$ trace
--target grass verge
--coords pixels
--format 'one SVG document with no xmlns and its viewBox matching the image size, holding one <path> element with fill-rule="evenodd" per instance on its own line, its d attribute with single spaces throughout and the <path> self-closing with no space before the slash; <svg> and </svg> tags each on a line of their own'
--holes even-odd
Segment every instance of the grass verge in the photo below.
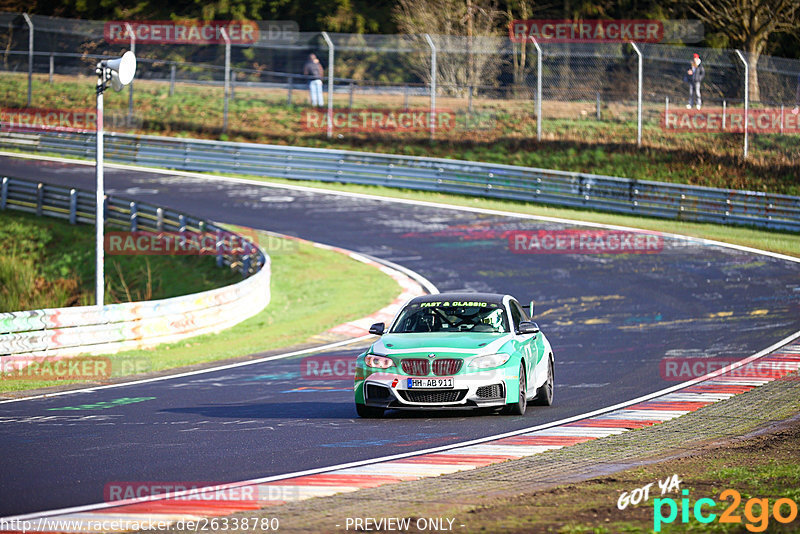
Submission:
<svg viewBox="0 0 800 534">
<path fill-rule="evenodd" d="M 396 282 L 375 268 L 352 259 L 340 253 L 323 249 L 304 243 L 270 236 L 272 267 L 271 302 L 265 310 L 240 324 L 216 334 L 207 334 L 176 343 L 160 345 L 154 349 L 128 351 L 110 356 L 113 378 L 135 374 L 147 373 L 243 356 L 303 343 L 313 335 L 327 330 L 339 324 L 368 315 L 386 305 L 399 295 L 400 289 Z M 0 392 L 11 392 L 76 383 L 68 381 L 19 381 L 0 381 Z"/>
<path fill-rule="evenodd" d="M 94 252 L 95 244 L 94 226 L 72 225 L 63 220 L 14 211 L 0 211 L 0 240 L 4 245 L 4 252 L 0 259 L 0 312 L 94 304 L 95 274 Z M 105 270 L 106 281 L 105 304 L 143 300 L 160 299 L 199 292 L 231 284 L 241 279 L 240 275 L 227 269 L 216 268 L 214 257 L 182 256 L 118 256 L 106 255 Z"/>
<path fill-rule="evenodd" d="M 667 534 L 687 532 L 713 533 L 771 532 L 769 533 L 800 532 L 800 521 L 796 518 L 787 525 L 774 518 L 773 508 L 778 498 L 793 501 L 795 511 L 800 502 L 800 419 L 795 418 L 792 425 L 773 433 L 753 436 L 722 447 L 705 448 L 690 456 L 636 468 L 515 498 L 505 499 L 474 508 L 469 515 L 468 532 L 501 532 L 514 533 L 555 532 L 563 534 L 583 534 L 650 533 L 657 527 Z M 619 510 L 618 505 L 619 497 L 652 483 L 648 501 Z M 689 491 L 687 496 L 674 490 L 662 496 L 657 481 L 669 479 L 674 474 L 679 474 L 681 489 Z M 671 522 L 655 521 L 656 516 L 669 518 L 670 504 L 656 505 L 658 498 L 674 499 L 678 513 Z M 701 510 L 703 518 L 715 513 L 715 520 L 702 524 L 694 514 L 696 502 L 702 498 L 714 500 L 715 506 L 705 500 Z M 783 500 L 780 509 L 782 517 L 790 517 L 791 506 Z M 721 515 L 730 507 L 732 523 L 720 522 Z M 719 497 L 727 489 L 735 490 L 741 498 L 735 503 L 735 495 Z M 689 511 L 685 523 L 682 514 L 685 507 Z"/>
<path fill-rule="evenodd" d="M 106 93 L 106 123 L 110 129 L 135 133 L 362 150 L 396 154 L 421 155 L 531 166 L 662 181 L 800 195 L 800 170 L 796 164 L 800 151 L 796 135 L 751 134 L 749 160 L 742 160 L 742 134 L 666 132 L 661 128 L 662 104 L 646 103 L 642 148 L 636 146 L 636 106 L 610 102 L 601 119 L 595 118 L 594 102 L 544 102 L 542 140 L 537 142 L 533 103 L 528 99 L 474 99 L 474 114 L 466 115 L 466 100 L 442 95 L 438 101 L 441 109 L 457 110 L 455 127 L 438 132 L 436 141 L 430 142 L 426 130 L 410 132 L 388 131 L 353 132 L 339 131 L 333 140 L 326 138 L 326 128 L 310 127 L 306 119 L 306 91 L 298 91 L 294 105 L 286 105 L 286 90 L 238 87 L 229 106 L 228 130 L 223 133 L 223 88 L 178 83 L 174 94 L 170 96 L 168 83 L 137 79 L 135 93 L 135 128 L 126 127 L 128 92 Z M 33 79 L 33 109 L 94 110 L 94 85 L 84 78 L 55 75 L 53 84 L 47 83 L 47 76 L 36 75 Z M 8 74 L 0 78 L 0 101 L 6 108 L 24 108 L 27 78 L 20 74 Z M 403 96 L 358 94 L 352 109 L 401 109 Z M 414 96 L 409 101 L 409 109 L 428 109 L 427 97 Z M 339 95 L 335 101 L 337 111 L 345 110 L 346 97 Z"/>
</svg>

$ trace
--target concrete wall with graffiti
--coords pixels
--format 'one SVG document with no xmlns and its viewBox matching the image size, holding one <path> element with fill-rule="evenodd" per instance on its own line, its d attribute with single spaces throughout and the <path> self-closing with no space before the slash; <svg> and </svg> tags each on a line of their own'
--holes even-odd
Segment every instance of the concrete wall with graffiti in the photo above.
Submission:
<svg viewBox="0 0 800 534">
<path fill-rule="evenodd" d="M 19 365 L 46 357 L 69 357 L 92 354 L 108 354 L 126 350 L 149 347 L 166 342 L 173 342 L 201 334 L 219 331 L 234 325 L 262 311 L 270 302 L 271 258 L 255 245 L 255 253 L 249 255 L 244 263 L 241 257 L 219 257 L 217 263 L 241 270 L 245 278 L 236 284 L 199 293 L 159 300 L 93 306 L 73 307 L 0 313 L 0 357 L 4 366 L 11 364 Z M 51 191 L 41 194 L 42 188 L 21 180 L 4 178 L 3 209 L 17 209 L 59 216 L 46 210 L 48 195 L 57 195 L 56 186 L 45 186 Z M 211 223 L 180 214 L 180 223 L 190 229 L 198 225 L 204 232 L 218 232 L 218 228 Z M 25 190 L 39 191 L 38 198 L 24 199 Z M 141 205 L 134 209 L 154 208 Z M 242 237 L 243 243 L 254 244 Z M 164 229 L 164 216 L 160 227 Z M 138 228 L 143 229 L 140 220 Z"/>
</svg>

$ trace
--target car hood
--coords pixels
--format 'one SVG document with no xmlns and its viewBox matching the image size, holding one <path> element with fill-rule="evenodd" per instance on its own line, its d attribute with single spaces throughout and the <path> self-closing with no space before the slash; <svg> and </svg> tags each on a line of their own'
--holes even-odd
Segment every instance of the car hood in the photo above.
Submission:
<svg viewBox="0 0 800 534">
<path fill-rule="evenodd" d="M 420 333 L 386 334 L 373 344 L 371 351 L 376 354 L 389 355 L 412 355 L 419 354 L 425 356 L 432 353 L 442 356 L 465 357 L 483 354 L 495 353 L 507 342 L 512 338 L 513 334 L 483 333 Z"/>
</svg>

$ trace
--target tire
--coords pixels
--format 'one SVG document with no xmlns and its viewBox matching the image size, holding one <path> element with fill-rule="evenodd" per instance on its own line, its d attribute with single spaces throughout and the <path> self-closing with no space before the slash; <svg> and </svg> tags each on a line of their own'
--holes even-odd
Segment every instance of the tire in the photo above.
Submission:
<svg viewBox="0 0 800 534">
<path fill-rule="evenodd" d="M 363 404 L 357 403 L 355 405 L 358 416 L 364 418 L 379 418 L 383 416 L 385 409 L 383 408 L 371 407 Z"/>
<path fill-rule="evenodd" d="M 532 403 L 539 406 L 551 406 L 553 402 L 554 390 L 554 369 L 553 360 L 549 358 L 548 367 L 548 377 L 544 384 L 536 390 L 536 397 Z"/>
<path fill-rule="evenodd" d="M 526 376 L 524 367 L 524 363 L 521 362 L 519 372 L 519 400 L 516 402 L 507 404 L 502 410 L 502 413 L 506 415 L 524 415 L 527 407 L 527 401 L 526 394 L 527 396 Z"/>
</svg>

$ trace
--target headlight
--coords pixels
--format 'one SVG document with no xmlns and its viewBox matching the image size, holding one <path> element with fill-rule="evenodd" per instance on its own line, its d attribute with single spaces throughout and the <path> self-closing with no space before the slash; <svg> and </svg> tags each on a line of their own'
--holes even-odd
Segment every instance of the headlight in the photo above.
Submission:
<svg viewBox="0 0 800 534">
<path fill-rule="evenodd" d="M 385 369 L 393 366 L 394 362 L 389 358 L 382 356 L 371 354 L 365 355 L 365 361 L 366 365 L 370 367 L 377 368 Z"/>
<path fill-rule="evenodd" d="M 510 354 L 504 354 L 493 354 L 475 357 L 469 364 L 469 367 L 484 369 L 492 368 L 500 366 L 507 362 L 510 358 Z"/>
</svg>

